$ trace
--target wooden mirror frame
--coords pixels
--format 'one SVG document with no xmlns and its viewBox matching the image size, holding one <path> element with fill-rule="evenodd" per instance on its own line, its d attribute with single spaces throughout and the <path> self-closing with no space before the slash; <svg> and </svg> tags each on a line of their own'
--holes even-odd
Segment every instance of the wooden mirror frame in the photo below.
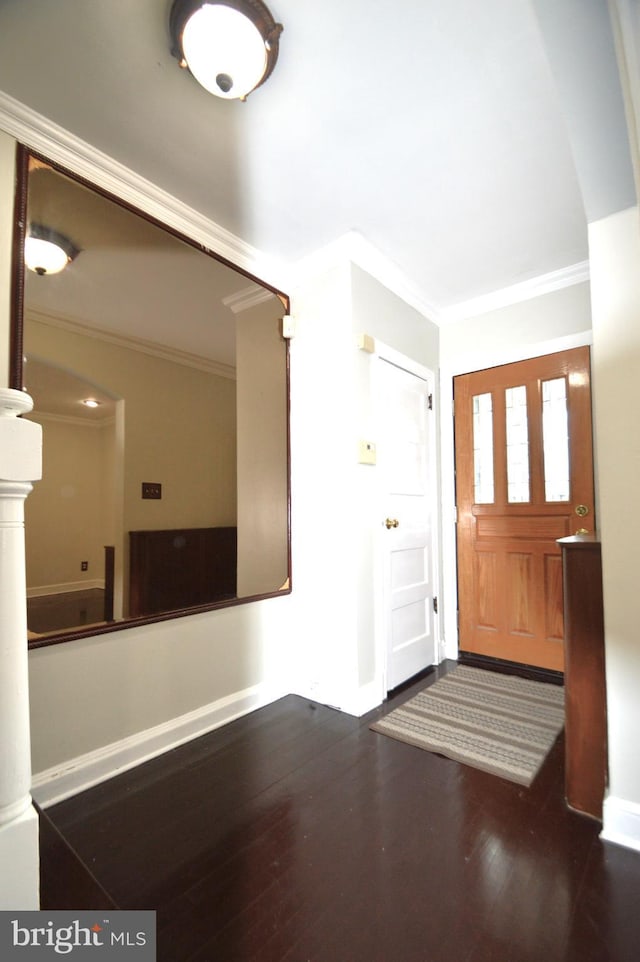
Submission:
<svg viewBox="0 0 640 962">
<path fill-rule="evenodd" d="M 24 247 L 27 228 L 27 214 L 29 178 L 29 159 L 34 158 L 46 164 L 52 169 L 125 209 L 274 294 L 282 302 L 284 315 L 289 314 L 290 300 L 286 294 L 176 229 L 36 151 L 18 143 L 16 166 L 16 188 L 14 212 L 11 291 L 10 358 L 10 387 L 22 391 L 24 367 L 24 304 L 25 276 Z M 284 337 L 285 349 L 286 414 L 286 459 L 287 579 L 284 586 L 276 591 L 243 597 L 239 597 L 137 617 L 128 617 L 112 622 L 49 633 L 28 641 L 29 649 L 46 647 L 78 639 L 96 636 L 148 624 L 166 621 L 290 594 L 292 588 L 291 525 L 290 391 L 290 362 L 289 341 Z"/>
</svg>

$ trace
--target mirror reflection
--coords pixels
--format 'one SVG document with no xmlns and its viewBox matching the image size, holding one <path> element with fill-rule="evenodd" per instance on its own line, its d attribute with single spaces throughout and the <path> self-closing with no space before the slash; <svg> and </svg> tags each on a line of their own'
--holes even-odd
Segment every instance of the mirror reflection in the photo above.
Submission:
<svg viewBox="0 0 640 962">
<path fill-rule="evenodd" d="M 289 591 L 288 402 L 287 342 L 282 337 L 281 320 L 286 311 L 286 298 L 115 201 L 33 156 L 29 158 L 26 234 L 38 240 L 71 242 L 61 270 L 49 273 L 44 253 L 37 249 L 25 274 L 23 327 L 24 387 L 34 399 L 34 411 L 28 416 L 44 426 L 43 479 L 34 486 L 25 506 L 29 635 L 32 643 L 108 630 L 124 622 L 170 617 L 189 609 L 230 604 Z"/>
</svg>

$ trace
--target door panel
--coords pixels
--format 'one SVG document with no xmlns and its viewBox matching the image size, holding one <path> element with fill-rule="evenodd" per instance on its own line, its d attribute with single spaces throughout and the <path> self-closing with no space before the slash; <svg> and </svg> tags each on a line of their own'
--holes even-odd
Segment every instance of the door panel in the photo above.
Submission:
<svg viewBox="0 0 640 962">
<path fill-rule="evenodd" d="M 460 615 L 460 650 L 561 671 L 564 665 L 563 635 L 562 572 L 558 539 L 594 527 L 593 478 L 589 349 L 585 347 L 454 378 L 459 611 Z"/>
<path fill-rule="evenodd" d="M 378 457 L 384 518 L 393 523 L 388 526 L 383 522 L 382 538 L 384 563 L 383 592 L 386 629 L 386 686 L 389 691 L 436 661 L 433 603 L 433 574 L 430 470 L 428 460 L 429 421 L 428 384 L 424 379 L 381 359 L 378 363 L 378 392 L 380 435 Z"/>
<path fill-rule="evenodd" d="M 532 595 L 533 577 L 533 559 L 531 553 L 515 552 L 507 552 L 507 595 L 509 604 L 508 613 L 508 629 L 510 633 L 530 636 L 534 634 L 534 625 L 532 620 L 534 615 L 534 608 Z"/>
<path fill-rule="evenodd" d="M 545 596 L 550 600 L 545 609 L 545 632 L 548 637 L 555 640 L 563 641 L 563 584 L 562 561 L 558 555 L 546 554 L 544 560 Z"/>
</svg>

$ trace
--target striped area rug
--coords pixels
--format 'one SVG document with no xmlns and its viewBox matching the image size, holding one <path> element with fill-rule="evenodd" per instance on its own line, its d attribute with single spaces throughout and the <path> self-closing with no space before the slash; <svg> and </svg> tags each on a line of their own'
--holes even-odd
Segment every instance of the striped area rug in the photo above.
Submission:
<svg viewBox="0 0 640 962">
<path fill-rule="evenodd" d="M 372 730 L 526 786 L 531 784 L 564 724 L 564 691 L 562 687 L 466 666 L 459 665 L 432 685 L 370 726 Z"/>
</svg>

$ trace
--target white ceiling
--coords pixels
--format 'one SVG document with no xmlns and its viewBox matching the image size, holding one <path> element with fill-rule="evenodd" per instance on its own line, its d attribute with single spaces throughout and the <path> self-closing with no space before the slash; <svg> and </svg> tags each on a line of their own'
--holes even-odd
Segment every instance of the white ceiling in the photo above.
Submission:
<svg viewBox="0 0 640 962">
<path fill-rule="evenodd" d="M 541 275 L 571 267 L 587 259 L 586 216 L 566 128 L 531 0 L 403 0 L 395 5 L 374 0 L 270 0 L 270 11 L 284 24 L 279 61 L 271 78 L 244 103 L 220 100 L 204 92 L 170 55 L 167 24 L 170 0 L 4 0 L 0 5 L 0 88 L 160 186 L 272 258 L 293 262 L 356 230 L 400 271 L 424 301 L 440 310 Z"/>
</svg>

